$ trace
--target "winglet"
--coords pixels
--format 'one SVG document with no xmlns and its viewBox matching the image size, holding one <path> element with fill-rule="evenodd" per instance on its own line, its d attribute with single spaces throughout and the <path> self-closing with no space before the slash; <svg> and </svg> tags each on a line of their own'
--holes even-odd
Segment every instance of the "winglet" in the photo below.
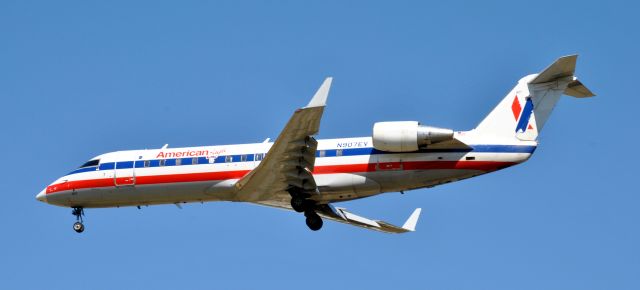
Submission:
<svg viewBox="0 0 640 290">
<path fill-rule="evenodd" d="M 402 227 L 404 229 L 410 231 L 415 231 L 415 228 L 419 218 L 421 212 L 421 208 L 416 208 L 414 211 L 407 220 Z"/>
<path fill-rule="evenodd" d="M 321 107 L 325 106 L 332 81 L 332 77 L 327 77 L 324 81 L 311 100 L 305 108 L 316 107 Z"/>
</svg>

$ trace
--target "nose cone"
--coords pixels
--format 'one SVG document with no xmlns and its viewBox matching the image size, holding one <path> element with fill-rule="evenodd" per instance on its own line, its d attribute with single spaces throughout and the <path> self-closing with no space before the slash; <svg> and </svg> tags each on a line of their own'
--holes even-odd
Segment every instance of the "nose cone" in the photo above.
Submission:
<svg viewBox="0 0 640 290">
<path fill-rule="evenodd" d="M 45 190 L 43 190 L 36 195 L 36 199 L 42 202 L 47 202 L 47 199 Z"/>
</svg>

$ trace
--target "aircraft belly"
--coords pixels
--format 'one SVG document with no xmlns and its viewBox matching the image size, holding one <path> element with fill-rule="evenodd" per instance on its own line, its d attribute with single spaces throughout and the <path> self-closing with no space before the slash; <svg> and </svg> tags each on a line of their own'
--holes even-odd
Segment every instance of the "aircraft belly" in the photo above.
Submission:
<svg viewBox="0 0 640 290">
<path fill-rule="evenodd" d="M 229 179 L 225 180 L 217 181 L 213 183 L 208 185 L 208 187 L 204 190 L 204 194 L 211 198 L 218 200 L 233 200 L 235 192 L 235 187 L 234 187 L 238 180 L 236 179 Z"/>
<path fill-rule="evenodd" d="M 81 206 L 87 208 L 129 206 L 179 203 L 224 200 L 222 197 L 222 191 L 218 191 L 216 195 L 206 191 L 214 185 L 212 182 L 190 182 L 188 183 L 174 183 L 147 185 L 125 186 L 101 188 L 96 188 L 61 192 L 48 195 L 48 200 L 50 203 L 62 206 Z"/>
<path fill-rule="evenodd" d="M 479 175 L 486 172 L 479 170 L 453 169 L 434 169 L 430 170 L 392 170 L 386 171 L 366 172 L 355 174 L 330 174 L 316 179 L 324 182 L 318 184 L 321 194 L 319 201 L 333 202 L 351 200 L 379 194 L 385 192 L 403 191 L 408 190 L 435 186 Z"/>
<path fill-rule="evenodd" d="M 332 174 L 314 175 L 314 178 L 322 195 L 316 199 L 319 201 L 334 201 L 355 199 L 380 193 L 381 188 L 379 183 L 370 177 L 368 173 L 365 172 L 361 173 L 346 173 Z"/>
<path fill-rule="evenodd" d="M 386 172 L 375 178 L 380 182 L 383 192 L 398 191 L 408 190 L 434 186 L 459 180 L 485 173 L 483 171 L 477 170 L 455 169 L 433 169 L 431 170 L 418 170 L 406 171 Z"/>
<path fill-rule="evenodd" d="M 105 189 L 92 188 L 90 189 L 84 189 L 76 190 L 76 189 L 60 192 L 49 194 L 47 196 L 47 201 L 52 204 L 63 206 L 72 206 L 88 204 L 104 202 L 104 193 Z"/>
</svg>

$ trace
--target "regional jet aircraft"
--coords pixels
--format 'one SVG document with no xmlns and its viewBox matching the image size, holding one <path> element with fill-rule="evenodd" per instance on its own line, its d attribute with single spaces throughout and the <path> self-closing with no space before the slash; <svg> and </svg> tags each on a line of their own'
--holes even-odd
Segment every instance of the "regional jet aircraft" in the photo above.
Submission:
<svg viewBox="0 0 640 290">
<path fill-rule="evenodd" d="M 37 200 L 50 204 L 71 208 L 77 222 L 72 226 L 77 233 L 84 232 L 83 217 L 85 208 L 118 207 L 217 201 L 246 202 L 304 213 L 307 227 L 315 231 L 321 228 L 325 219 L 388 233 L 402 233 L 414 231 L 421 209 L 417 207 L 402 226 L 360 216 L 336 205 L 340 202 L 368 197 L 387 192 L 398 192 L 431 187 L 480 175 L 516 165 L 529 159 L 537 146 L 537 138 L 562 94 L 580 98 L 595 96 L 574 75 L 577 55 L 560 58 L 540 73 L 524 76 L 500 103 L 471 131 L 459 131 L 422 125 L 416 121 L 379 122 L 374 124 L 372 136 L 366 137 L 316 140 L 332 79 L 327 78 L 306 106 L 295 111 L 275 141 L 251 144 L 172 148 L 110 152 L 94 157 L 73 171 L 50 184 L 36 196 Z"/>
</svg>

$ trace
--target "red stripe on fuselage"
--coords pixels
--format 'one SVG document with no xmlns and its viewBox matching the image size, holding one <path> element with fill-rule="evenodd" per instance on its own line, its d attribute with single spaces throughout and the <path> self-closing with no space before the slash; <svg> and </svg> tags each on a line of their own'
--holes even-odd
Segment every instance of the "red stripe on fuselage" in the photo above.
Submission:
<svg viewBox="0 0 640 290">
<path fill-rule="evenodd" d="M 408 162 L 397 162 L 375 163 L 353 164 L 318 166 L 315 167 L 314 174 L 358 173 L 363 172 L 367 172 L 397 170 L 424 170 L 451 169 L 493 171 L 516 164 L 517 163 L 511 162 L 479 161 L 410 161 Z M 177 174 L 142 176 L 136 176 L 135 181 L 135 185 L 145 185 L 175 183 L 211 181 L 218 180 L 239 179 L 251 171 L 247 170 L 239 170 L 237 171 L 227 171 Z M 46 190 L 47 194 L 75 189 L 114 187 L 114 177 L 97 179 L 78 180 L 55 184 L 48 186 Z M 115 182 L 119 185 L 131 184 L 131 177 L 118 177 Z"/>
</svg>

